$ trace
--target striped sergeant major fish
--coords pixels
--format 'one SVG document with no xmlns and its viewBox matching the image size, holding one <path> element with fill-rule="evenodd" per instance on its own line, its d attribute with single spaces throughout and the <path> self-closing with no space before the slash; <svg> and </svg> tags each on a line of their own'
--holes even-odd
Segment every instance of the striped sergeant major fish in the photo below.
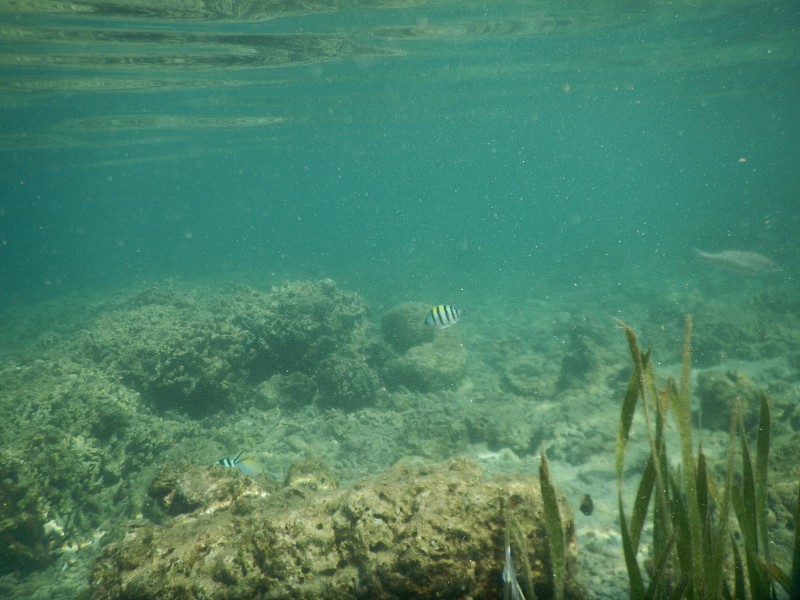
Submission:
<svg viewBox="0 0 800 600">
<path fill-rule="evenodd" d="M 227 456 L 220 459 L 214 463 L 230 468 L 234 468 L 244 475 L 252 477 L 257 475 L 264 471 L 264 467 L 257 460 L 246 457 L 242 458 L 243 450 L 233 459 Z"/>
<path fill-rule="evenodd" d="M 425 320 L 425 325 L 443 329 L 449 327 L 458 323 L 462 316 L 467 312 L 450 305 L 439 305 L 433 307 L 429 312 Z"/>
</svg>

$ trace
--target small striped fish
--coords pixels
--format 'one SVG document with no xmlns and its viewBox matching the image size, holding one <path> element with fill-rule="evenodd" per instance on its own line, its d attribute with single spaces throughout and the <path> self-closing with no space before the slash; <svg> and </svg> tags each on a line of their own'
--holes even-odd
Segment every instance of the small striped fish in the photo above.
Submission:
<svg viewBox="0 0 800 600">
<path fill-rule="evenodd" d="M 253 477 L 261 473 L 265 468 L 257 461 L 248 457 L 242 458 L 243 451 L 239 451 L 241 452 L 233 459 L 227 456 L 220 459 L 215 463 L 225 467 L 234 468 L 244 475 Z"/>
<path fill-rule="evenodd" d="M 425 325 L 443 329 L 449 327 L 458 323 L 466 311 L 457 308 L 451 305 L 439 305 L 433 307 L 429 312 L 425 320 Z"/>
</svg>

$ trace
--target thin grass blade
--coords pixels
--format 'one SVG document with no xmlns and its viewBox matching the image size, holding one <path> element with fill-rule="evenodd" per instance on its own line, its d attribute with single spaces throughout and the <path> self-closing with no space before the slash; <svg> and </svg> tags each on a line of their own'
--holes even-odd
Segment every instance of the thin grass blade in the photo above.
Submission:
<svg viewBox="0 0 800 600">
<path fill-rule="evenodd" d="M 633 418 L 635 411 L 640 391 L 640 374 L 635 370 L 630 379 L 622 406 L 617 440 L 616 455 L 616 472 L 618 485 L 622 484 L 624 472 L 624 456 L 628 441 Z"/>
<path fill-rule="evenodd" d="M 703 544 L 705 548 L 711 550 L 711 517 L 709 501 L 709 485 L 706 458 L 701 446 L 698 453 L 697 468 L 697 477 L 696 484 L 699 516 L 702 527 Z M 709 554 L 706 554 L 706 567 L 708 564 Z"/>
<path fill-rule="evenodd" d="M 755 475 L 754 481 L 755 485 L 755 501 L 756 519 L 759 538 L 760 556 L 769 564 L 769 547 L 767 521 L 767 496 L 768 474 L 768 460 L 770 443 L 771 423 L 769 405 L 765 395 L 761 393 L 761 402 L 757 441 L 757 449 Z"/>
<path fill-rule="evenodd" d="M 551 553 L 551 558 L 554 596 L 555 600 L 562 600 L 564 594 L 566 570 L 566 563 L 565 540 L 556 493 L 550 478 L 548 462 L 544 451 L 542 449 L 540 467 L 540 482 L 542 498 L 544 506 L 545 528 L 547 532 L 549 545 Z"/>
<path fill-rule="evenodd" d="M 677 390 L 674 382 L 671 382 L 670 405 L 679 434 L 680 442 L 684 490 L 689 526 L 688 533 L 691 537 L 692 563 L 693 587 L 696 591 L 703 589 L 703 558 L 704 554 L 702 534 L 703 528 L 700 517 L 696 484 L 696 472 L 693 451 L 691 420 L 691 401 L 690 394 L 692 317 L 687 315 L 685 325 L 680 386 Z"/>
<path fill-rule="evenodd" d="M 741 451 L 742 459 L 742 478 L 741 495 L 743 512 L 737 516 L 744 540 L 746 550 L 756 555 L 758 554 L 758 543 L 756 513 L 755 484 L 751 458 L 745 432 L 740 420 Z"/>
<path fill-rule="evenodd" d="M 726 591 L 724 584 L 724 573 L 727 550 L 732 487 L 734 462 L 736 427 L 737 418 L 735 416 L 732 420 L 728 446 L 725 485 L 722 497 L 718 503 L 718 512 L 716 529 L 713 534 L 711 549 L 715 555 L 709 574 L 706 578 L 710 598 L 719 597 L 721 591 Z"/>
<path fill-rule="evenodd" d="M 649 354 L 642 354 L 635 334 L 631 328 L 618 320 L 619 325 L 623 328 L 627 338 L 634 369 L 629 382 L 623 402 L 617 440 L 616 455 L 616 470 L 618 487 L 622 485 L 624 468 L 624 456 L 628 441 L 633 418 L 639 395 L 643 391 L 644 375 L 644 366 L 649 360 Z"/>
<path fill-rule="evenodd" d="M 641 534 L 646 518 L 655 480 L 655 469 L 653 457 L 650 456 L 639 485 L 631 516 L 630 533 L 633 546 L 638 549 Z"/>
<path fill-rule="evenodd" d="M 664 576 L 666 572 L 666 567 L 670 553 L 676 538 L 674 532 L 667 542 L 660 557 L 653 570 L 649 584 L 646 593 L 647 600 L 654 600 L 663 596 L 664 582 Z"/>
<path fill-rule="evenodd" d="M 676 539 L 676 552 L 680 571 L 690 577 L 693 577 L 692 544 L 692 539 L 687 511 L 682 498 L 678 484 L 671 474 L 669 480 L 671 484 L 671 510 L 672 522 L 675 529 Z"/>
<path fill-rule="evenodd" d="M 751 458 L 743 425 L 740 417 L 739 426 L 741 443 L 742 465 L 742 480 L 741 491 L 733 495 L 734 506 L 739 527 L 743 537 L 745 550 L 745 560 L 751 592 L 755 598 L 768 598 L 768 585 L 758 567 L 756 560 L 758 556 L 759 548 L 756 510 L 755 485 Z"/>
<path fill-rule="evenodd" d="M 744 570 L 740 553 L 735 539 L 732 539 L 732 543 L 734 558 L 734 596 L 735 600 L 745 600 L 745 593 Z"/>
<path fill-rule="evenodd" d="M 626 519 L 621 492 L 618 499 L 619 507 L 619 517 L 624 556 L 630 585 L 630 596 L 631 600 L 646 600 L 645 589 L 640 569 L 637 560 L 638 546 L 633 545 Z"/>
<path fill-rule="evenodd" d="M 758 560 L 759 568 L 766 572 L 772 580 L 776 582 L 789 594 L 790 598 L 798 598 L 798 591 L 791 582 L 789 575 L 785 572 L 777 565 L 773 563 L 768 564 L 760 560 Z"/>
<path fill-rule="evenodd" d="M 791 578 L 793 585 L 799 596 L 800 594 L 800 485 L 798 485 L 798 496 L 794 512 L 795 534 Z"/>
</svg>

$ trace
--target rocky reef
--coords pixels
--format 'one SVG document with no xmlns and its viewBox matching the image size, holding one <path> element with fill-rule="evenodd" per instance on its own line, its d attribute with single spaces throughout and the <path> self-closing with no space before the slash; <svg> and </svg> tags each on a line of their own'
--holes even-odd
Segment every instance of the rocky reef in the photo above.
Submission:
<svg viewBox="0 0 800 600">
<path fill-rule="evenodd" d="M 405 302 L 393 307 L 384 314 L 381 321 L 381 329 L 384 338 L 398 354 L 403 354 L 411 348 L 426 343 L 433 342 L 435 335 L 435 329 L 425 326 L 424 321 L 426 315 L 431 306 L 422 302 Z"/>
<path fill-rule="evenodd" d="M 511 513 L 525 538 L 532 580 L 539 598 L 552 598 L 551 570 L 538 481 L 531 477 L 487 479 L 476 465 L 462 458 L 424 467 L 399 465 L 382 474 L 341 489 L 289 485 L 276 491 L 258 490 L 232 469 L 165 470 L 150 490 L 167 513 L 176 515 L 159 525 L 149 524 L 132 528 L 122 541 L 107 546 L 95 565 L 92 578 L 96 599 L 143 598 L 386 598 L 497 598 L 502 592 L 503 542 L 507 516 Z M 568 598 L 582 597 L 571 576 L 575 557 L 575 537 L 569 517 L 565 525 L 570 548 Z M 313 470 L 305 469 L 305 479 L 313 478 Z M 201 489 L 208 489 L 205 499 L 196 495 Z M 193 499 L 176 505 L 176 497 Z M 322 480 L 329 476 L 320 462 Z M 561 515 L 569 514 L 562 501 Z"/>
<path fill-rule="evenodd" d="M 708 428 L 726 431 L 730 429 L 732 415 L 739 411 L 746 430 L 751 431 L 758 423 L 758 408 L 760 404 L 760 396 L 765 394 L 741 370 L 733 369 L 723 373 L 715 370 L 709 370 L 699 374 L 697 380 L 697 393 L 701 401 L 702 412 L 697 414 L 697 419 L 702 421 L 702 425 Z"/>
<path fill-rule="evenodd" d="M 0 509 L 0 576 L 19 570 L 24 570 L 45 566 L 53 560 L 47 532 L 51 532 L 58 538 L 57 529 L 53 529 L 54 525 L 46 526 L 39 488 L 34 480 L 27 476 L 21 459 L 15 459 L 3 451 L 0 455 L 0 479 L 2 486 Z"/>
<path fill-rule="evenodd" d="M 222 432 L 219 416 L 255 409 L 261 421 L 270 422 L 267 411 L 280 406 L 295 409 L 317 406 L 347 411 L 374 403 L 383 385 L 372 362 L 380 343 L 367 318 L 366 306 L 357 295 L 340 291 L 331 280 L 290 282 L 265 292 L 242 286 L 214 292 L 167 283 L 106 300 L 103 309 L 75 336 L 47 336 L 47 344 L 36 343 L 33 352 L 0 364 L 0 435 L 0 476 L 4 483 L 0 492 L 0 575 L 30 573 L 74 555 L 92 553 L 105 533 L 114 538 L 127 520 L 146 509 L 148 484 L 161 464 L 180 464 L 188 470 L 197 465 L 210 465 L 226 453 L 231 434 Z M 202 418 L 217 418 L 212 429 L 201 429 Z M 249 434 L 254 441 L 246 447 L 262 444 L 256 434 Z M 243 429 L 233 426 L 234 438 L 239 440 Z"/>
<path fill-rule="evenodd" d="M 377 341 L 370 330 L 366 306 L 357 295 L 339 290 L 331 279 L 316 282 L 298 281 L 278 286 L 267 292 L 241 286 L 226 294 L 193 295 L 154 288 L 142 291 L 121 308 L 102 315 L 81 338 L 81 353 L 140 393 L 158 411 L 173 411 L 199 417 L 234 408 L 241 398 L 248 396 L 251 386 L 275 376 L 282 378 L 296 373 L 315 380 L 314 396 L 324 405 L 350 409 L 374 402 L 381 385 L 376 373 L 370 368 Z"/>
<path fill-rule="evenodd" d="M 0 362 L 0 597 L 32 597 L 66 589 L 63 597 L 85 597 L 89 568 L 99 597 L 283 597 L 495 597 L 501 593 L 502 545 L 508 507 L 522 526 L 539 597 L 548 597 L 547 545 L 541 530 L 537 481 L 521 474 L 535 472 L 540 446 L 546 444 L 562 489 L 574 501 L 590 490 L 599 508 L 590 519 L 577 512 L 578 524 L 613 542 L 615 517 L 603 512 L 603 494 L 619 397 L 630 377 L 612 325 L 562 309 L 551 319 L 516 319 L 499 327 L 476 316 L 442 331 L 423 325 L 428 303 L 404 302 L 386 312 L 378 327 L 362 298 L 328 280 L 287 282 L 266 290 L 241 285 L 212 287 L 164 282 L 141 289 L 97 298 L 80 321 L 71 322 L 60 313 L 36 319 L 28 350 L 3 355 Z M 739 403 L 746 424 L 752 424 L 760 394 L 768 394 L 773 407 L 775 481 L 798 475 L 797 352 L 754 365 L 716 363 L 699 373 L 695 391 L 703 406 L 704 448 L 725 452 L 730 411 Z M 604 541 L 581 555 L 581 571 L 613 585 L 620 548 Z M 792 488 L 768 497 L 777 522 L 773 540 L 788 545 Z M 215 462 L 240 453 L 265 469 L 252 479 Z M 472 464 L 451 457 L 470 456 L 496 479 L 484 477 Z M 540 314 L 542 303 L 534 302 L 514 315 Z M 797 327 L 786 325 L 785 339 L 791 341 Z"/>
<path fill-rule="evenodd" d="M 436 330 L 425 325 L 424 320 L 430 306 L 420 302 L 407 302 L 394 307 L 385 314 L 382 320 L 382 330 L 384 338 L 395 352 L 384 361 L 381 372 L 384 381 L 392 389 L 403 388 L 414 391 L 426 392 L 440 390 L 455 389 L 467 373 L 467 354 L 458 329 Z"/>
</svg>

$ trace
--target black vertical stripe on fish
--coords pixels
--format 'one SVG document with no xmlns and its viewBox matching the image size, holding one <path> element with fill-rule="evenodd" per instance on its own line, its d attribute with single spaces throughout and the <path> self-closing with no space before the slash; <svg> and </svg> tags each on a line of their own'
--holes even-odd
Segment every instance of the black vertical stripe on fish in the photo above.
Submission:
<svg viewBox="0 0 800 600">
<path fill-rule="evenodd" d="M 425 320 L 425 325 L 432 326 L 442 329 L 454 325 L 460 321 L 460 318 L 465 312 L 451 305 L 437 305 L 430 310 Z"/>
</svg>

